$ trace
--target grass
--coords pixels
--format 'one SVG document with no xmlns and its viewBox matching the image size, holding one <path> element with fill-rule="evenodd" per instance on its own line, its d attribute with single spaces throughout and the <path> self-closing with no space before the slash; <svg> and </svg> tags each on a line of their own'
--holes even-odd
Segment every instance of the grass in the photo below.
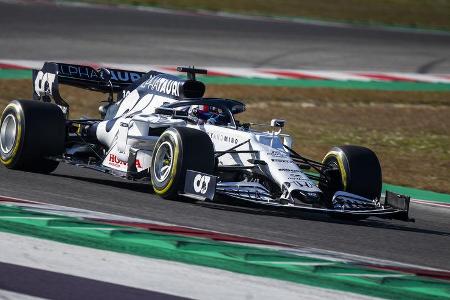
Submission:
<svg viewBox="0 0 450 300">
<path fill-rule="evenodd" d="M 114 4 L 121 4 L 144 5 L 167 8 L 194 10 L 222 11 L 255 15 L 261 15 L 310 18 L 323 20 L 351 22 L 369 24 L 377 24 L 396 25 L 410 27 L 429 28 L 450 30 L 450 0 L 323 0 L 319 1 L 307 0 L 111 0 L 86 0 L 92 2 Z"/>
<path fill-rule="evenodd" d="M 287 120 L 286 132 L 294 136 L 294 148 L 303 154 L 318 160 L 334 145 L 351 144 L 359 144 L 373 149 L 379 157 L 382 165 L 384 182 L 432 190 L 439 192 L 450 193 L 450 182 L 448 178 L 450 167 L 450 92 L 397 92 L 308 88 L 234 86 L 209 85 L 207 91 L 208 96 L 242 99 L 247 105 L 247 111 L 237 117 L 242 121 L 268 122 L 273 118 L 279 117 Z M 100 100 L 105 100 L 107 96 L 73 88 L 65 87 L 61 93 L 72 106 L 72 118 L 85 114 L 92 117 L 98 117 L 97 110 Z M 0 106 L 4 106 L 11 98 L 29 98 L 31 93 L 31 80 L 1 80 L 0 85 Z"/>
</svg>

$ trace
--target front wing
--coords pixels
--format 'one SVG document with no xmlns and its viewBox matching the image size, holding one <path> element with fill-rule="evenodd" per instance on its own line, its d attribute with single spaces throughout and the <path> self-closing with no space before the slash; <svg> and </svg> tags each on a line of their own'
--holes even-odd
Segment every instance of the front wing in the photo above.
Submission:
<svg viewBox="0 0 450 300">
<path fill-rule="evenodd" d="M 292 204 L 284 204 L 278 199 L 273 199 L 271 193 L 260 184 L 249 182 L 240 183 L 236 182 L 222 182 L 216 183 L 216 177 L 205 174 L 196 172 L 189 170 L 186 177 L 185 192 L 180 194 L 193 198 L 204 200 L 213 200 L 215 194 L 225 196 L 231 199 L 237 200 L 268 208 L 291 211 L 326 214 L 334 217 L 352 219 L 363 219 L 369 217 L 376 217 L 386 219 L 395 219 L 405 221 L 415 221 L 409 217 L 409 208 L 410 198 L 406 196 L 387 191 L 384 197 L 379 201 L 371 200 L 352 194 L 344 192 L 337 192 L 333 198 L 333 208 L 320 208 L 316 207 Z M 203 184 L 204 192 L 203 194 L 193 192 L 192 186 L 199 186 L 199 179 L 206 177 L 211 177 L 211 181 L 207 185 Z"/>
</svg>

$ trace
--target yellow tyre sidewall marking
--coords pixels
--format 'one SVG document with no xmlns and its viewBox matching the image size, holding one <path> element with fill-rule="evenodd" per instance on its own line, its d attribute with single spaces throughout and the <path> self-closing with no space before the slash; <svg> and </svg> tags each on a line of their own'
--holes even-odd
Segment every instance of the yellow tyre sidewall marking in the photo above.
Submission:
<svg viewBox="0 0 450 300">
<path fill-rule="evenodd" d="M 179 143 L 176 132 L 172 131 L 168 131 L 164 134 L 169 134 L 174 139 L 175 143 L 174 151 L 173 156 L 173 162 L 171 170 L 169 175 L 170 179 L 166 186 L 161 190 L 159 190 L 154 184 L 153 186 L 154 190 L 158 195 L 162 195 L 166 193 L 172 186 L 175 179 L 175 177 L 177 169 L 178 158 L 179 152 Z"/>
<path fill-rule="evenodd" d="M 8 108 L 12 108 L 15 112 L 15 116 L 17 120 L 16 137 L 14 148 L 12 150 L 10 158 L 9 158 L 5 160 L 0 156 L 0 160 L 3 164 L 7 166 L 11 165 L 19 150 L 21 142 L 22 128 L 20 111 L 20 107 L 16 104 L 15 103 L 11 103 L 6 106 L 6 107 L 2 115 L 2 118 L 5 112 Z"/>
<path fill-rule="evenodd" d="M 344 190 L 344 192 L 347 188 L 347 176 L 346 171 L 344 165 L 343 157 L 343 153 L 339 151 L 331 151 L 327 153 L 323 160 L 323 163 L 329 157 L 335 157 L 338 163 L 339 168 L 341 173 L 341 177 Z"/>
</svg>

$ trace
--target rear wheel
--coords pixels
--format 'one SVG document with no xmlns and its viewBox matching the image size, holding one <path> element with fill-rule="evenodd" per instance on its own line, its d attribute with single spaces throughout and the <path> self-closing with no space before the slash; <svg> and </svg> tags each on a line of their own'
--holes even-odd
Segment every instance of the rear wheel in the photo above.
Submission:
<svg viewBox="0 0 450 300">
<path fill-rule="evenodd" d="M 346 146 L 334 147 L 326 154 L 323 160 L 325 167 L 323 171 L 328 173 L 330 180 L 327 185 L 322 184 L 318 186 L 324 191 L 329 201 L 336 191 L 344 191 L 358 195 L 370 199 L 380 198 L 382 186 L 382 175 L 379 161 L 375 153 L 371 150 L 362 146 L 344 145 Z M 337 171 L 329 171 L 334 168 Z"/>
<path fill-rule="evenodd" d="M 215 163 L 214 156 L 214 147 L 208 135 L 200 130 L 184 127 L 174 127 L 168 129 L 162 133 L 155 146 L 151 164 L 151 179 L 154 191 L 161 196 L 168 199 L 175 198 L 178 194 L 178 192 L 183 190 L 186 173 L 187 169 L 199 172 L 210 174 L 214 172 Z"/>
<path fill-rule="evenodd" d="M 44 173 L 49 173 L 55 170 L 59 163 L 46 158 L 50 156 L 60 155 L 64 151 L 65 131 L 65 118 L 60 108 L 53 104 L 30 100 L 14 100 L 6 106 L 1 117 L 0 134 L 0 160 L 2 164 L 11 169 L 23 170 Z"/>
</svg>

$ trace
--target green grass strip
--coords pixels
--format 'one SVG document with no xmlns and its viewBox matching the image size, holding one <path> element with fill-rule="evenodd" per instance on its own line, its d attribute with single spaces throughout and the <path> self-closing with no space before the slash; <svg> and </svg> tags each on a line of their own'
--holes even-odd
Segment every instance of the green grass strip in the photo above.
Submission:
<svg viewBox="0 0 450 300">
<path fill-rule="evenodd" d="M 212 76 L 210 77 L 201 77 L 200 80 L 206 84 L 229 85 L 241 85 L 264 86 L 285 87 L 308 88 L 323 88 L 350 89 L 376 90 L 395 91 L 450 91 L 450 84 L 438 83 L 408 82 L 387 82 L 371 81 L 367 82 L 357 81 L 344 81 L 322 80 L 279 79 L 246 78 L 236 77 L 228 77 Z M 16 70 L 0 69 L 0 79 L 26 79 L 31 78 L 31 70 Z"/>
<path fill-rule="evenodd" d="M 450 196 L 449 194 L 439 193 L 431 191 L 424 190 L 413 188 L 393 185 L 384 183 L 383 186 L 383 191 L 387 190 L 401 194 L 403 194 L 411 197 L 416 199 L 433 201 L 437 202 L 450 203 Z"/>
<path fill-rule="evenodd" d="M 439 193 L 431 191 L 414 188 L 394 185 L 393 184 L 383 183 L 382 188 L 382 192 L 383 194 L 386 190 L 411 197 L 412 198 L 426 201 L 430 201 L 446 203 L 450 203 L 450 194 Z M 310 174 L 316 176 L 320 174 L 313 172 L 305 172 L 306 174 Z"/>
<path fill-rule="evenodd" d="M 0 69 L 0 79 L 30 79 L 32 78 L 32 74 L 31 70 L 25 70 L 5 69 Z"/>
<path fill-rule="evenodd" d="M 251 78 L 225 77 L 213 76 L 215 77 L 202 77 L 200 80 L 207 84 L 234 85 L 274 86 L 283 87 L 312 88 L 319 88 L 324 87 L 328 88 L 345 89 L 381 90 L 390 91 L 450 91 L 450 84 L 436 83 L 410 82 L 387 82 L 371 81 L 367 82 L 359 81 L 344 81 L 322 80 L 311 80 L 289 79 L 273 79 Z"/>
<path fill-rule="evenodd" d="M 245 274 L 288 281 L 312 286 L 337 290 L 390 299 L 450 299 L 450 284 L 445 281 L 437 280 L 411 275 L 407 275 L 399 277 L 388 277 L 399 272 L 379 270 L 328 260 L 295 255 L 280 251 L 255 247 L 238 245 L 206 239 L 175 235 L 119 226 L 101 224 L 74 218 L 57 216 L 53 219 L 49 219 L 49 215 L 32 212 L 17 207 L 0 205 L 0 230 L 7 232 L 37 237 L 77 245 L 112 251 L 209 267 Z M 322 263 L 314 265 L 310 263 Z"/>
</svg>

